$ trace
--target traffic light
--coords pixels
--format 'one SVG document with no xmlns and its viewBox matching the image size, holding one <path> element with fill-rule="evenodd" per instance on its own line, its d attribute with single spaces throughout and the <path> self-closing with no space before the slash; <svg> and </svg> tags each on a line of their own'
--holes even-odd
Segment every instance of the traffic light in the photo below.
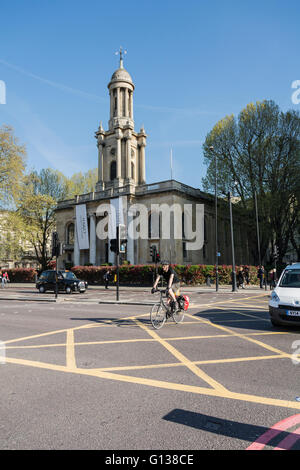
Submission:
<svg viewBox="0 0 300 470">
<path fill-rule="evenodd" d="M 58 257 L 60 254 L 60 244 L 57 232 L 52 232 L 52 257 Z"/>
<path fill-rule="evenodd" d="M 111 252 L 115 252 L 116 254 L 117 250 L 117 239 L 111 239 L 110 242 L 110 250 Z"/>
<path fill-rule="evenodd" d="M 152 260 L 152 262 L 156 262 L 157 253 L 157 249 L 155 245 L 151 245 L 153 246 L 150 246 L 150 256 Z"/>
<path fill-rule="evenodd" d="M 119 224 L 118 228 L 119 244 L 119 253 L 125 253 L 126 251 L 127 238 L 126 237 L 127 235 L 126 230 L 126 226 L 123 224 Z"/>
<path fill-rule="evenodd" d="M 126 251 L 126 249 L 127 239 L 122 239 L 124 240 L 120 240 L 120 245 L 119 252 L 121 253 L 125 253 Z"/>
<path fill-rule="evenodd" d="M 156 253 L 156 263 L 159 263 L 160 261 L 160 254 L 158 253 Z"/>
</svg>

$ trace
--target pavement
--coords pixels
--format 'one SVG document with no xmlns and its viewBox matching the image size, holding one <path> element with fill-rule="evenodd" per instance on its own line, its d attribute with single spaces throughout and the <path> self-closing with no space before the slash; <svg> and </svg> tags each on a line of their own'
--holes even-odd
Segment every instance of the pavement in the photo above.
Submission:
<svg viewBox="0 0 300 470">
<path fill-rule="evenodd" d="M 152 296 L 150 292 L 150 286 L 119 286 L 119 297 L 117 301 L 116 286 L 112 285 L 106 290 L 104 286 L 94 285 L 90 285 L 86 291 L 81 294 L 77 293 L 67 294 L 63 292 L 59 292 L 56 299 L 54 292 L 47 292 L 41 295 L 36 288 L 34 283 L 11 283 L 0 291 L 0 300 L 10 300 L 48 302 L 55 302 L 82 303 L 89 302 L 101 304 L 149 305 L 156 303 L 158 299 L 157 295 Z M 224 294 L 224 293 L 233 294 L 231 285 L 220 285 L 217 293 L 214 285 L 210 286 L 202 285 L 200 286 L 181 286 L 181 293 L 188 295 L 192 295 L 194 299 L 198 295 L 210 293 L 213 295 Z M 237 292 L 247 292 L 252 293 L 257 292 L 269 294 L 270 290 L 261 289 L 257 286 L 251 285 L 244 289 L 237 289 Z"/>
</svg>

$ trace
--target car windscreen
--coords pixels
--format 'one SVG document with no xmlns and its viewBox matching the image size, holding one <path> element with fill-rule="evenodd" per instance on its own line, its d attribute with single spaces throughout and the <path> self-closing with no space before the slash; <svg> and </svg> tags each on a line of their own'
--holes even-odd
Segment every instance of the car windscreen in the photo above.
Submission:
<svg viewBox="0 0 300 470">
<path fill-rule="evenodd" d="M 62 274 L 65 279 L 74 280 L 72 279 L 77 279 L 74 273 L 72 272 L 63 272 Z"/>
<path fill-rule="evenodd" d="M 41 280 L 47 279 L 47 273 L 43 272 L 45 273 L 42 273 L 39 277 L 40 281 Z"/>
<path fill-rule="evenodd" d="M 295 269 L 291 270 L 286 270 L 283 275 L 280 283 L 280 287 L 296 288 L 300 288 L 300 269 Z"/>
</svg>

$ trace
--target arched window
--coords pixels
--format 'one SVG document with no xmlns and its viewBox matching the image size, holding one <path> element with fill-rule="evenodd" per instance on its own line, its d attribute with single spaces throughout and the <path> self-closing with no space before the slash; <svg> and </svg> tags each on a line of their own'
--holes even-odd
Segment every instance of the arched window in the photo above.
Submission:
<svg viewBox="0 0 300 470">
<path fill-rule="evenodd" d="M 67 228 L 67 244 L 71 244 L 70 245 L 74 244 L 74 224 L 72 223 L 70 223 Z"/>
<path fill-rule="evenodd" d="M 113 181 L 116 177 L 116 161 L 112 161 L 111 163 L 110 170 L 110 180 Z"/>
</svg>

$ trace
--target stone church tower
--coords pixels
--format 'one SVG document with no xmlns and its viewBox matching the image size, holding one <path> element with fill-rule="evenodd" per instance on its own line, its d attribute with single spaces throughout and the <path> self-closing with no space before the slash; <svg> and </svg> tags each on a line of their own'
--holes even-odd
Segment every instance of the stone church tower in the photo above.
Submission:
<svg viewBox="0 0 300 470">
<path fill-rule="evenodd" d="M 215 260 L 214 232 L 215 228 L 215 200 L 213 196 L 174 180 L 160 181 L 146 185 L 145 162 L 146 133 L 143 127 L 138 133 L 134 128 L 133 106 L 134 84 L 130 75 L 123 66 L 123 54 L 121 48 L 119 67 L 112 75 L 108 85 L 110 100 L 110 114 L 108 124 L 108 130 L 104 130 L 101 123 L 95 135 L 98 149 L 98 179 L 95 190 L 90 193 L 78 195 L 71 199 L 58 202 L 56 210 L 56 220 L 59 239 L 63 245 L 63 254 L 59 258 L 59 267 L 69 269 L 73 266 L 89 264 L 98 266 L 105 263 L 115 264 L 115 254 L 110 248 L 110 237 L 115 238 L 112 234 L 106 233 L 102 223 L 105 216 L 99 209 L 104 204 L 114 205 L 121 199 L 124 210 L 124 223 L 127 227 L 132 224 L 134 217 L 128 207 L 138 204 L 143 210 L 143 227 L 145 236 L 133 237 L 127 232 L 126 252 L 122 254 L 122 258 L 132 264 L 146 264 L 152 262 L 150 247 L 155 246 L 162 259 L 168 259 L 171 263 L 184 264 L 213 264 Z M 220 263 L 231 264 L 230 237 L 230 223 L 226 203 L 220 199 L 218 215 Z M 251 241 L 245 228 L 245 221 L 235 213 L 234 218 L 236 263 L 251 264 Z M 184 212 L 186 204 L 192 209 L 192 230 L 196 229 L 195 234 L 203 233 L 203 247 L 190 248 L 190 234 L 185 223 Z M 197 229 L 196 216 L 198 204 L 204 206 L 203 220 Z M 175 235 L 181 226 L 181 238 Z M 170 233 L 165 235 L 164 228 L 170 228 Z M 177 214 L 175 223 L 175 208 Z M 151 230 L 155 225 L 157 230 Z"/>
<path fill-rule="evenodd" d="M 95 135 L 97 140 L 98 152 L 98 182 L 96 187 L 96 191 L 100 191 L 112 187 L 123 187 L 129 185 L 136 185 L 145 184 L 145 157 L 146 135 L 143 127 L 138 134 L 134 130 L 133 107 L 133 101 L 134 85 L 131 76 L 123 67 L 123 60 L 122 51 L 120 48 L 120 61 L 119 68 L 114 72 L 108 85 L 110 100 L 110 118 L 108 124 L 108 130 L 104 131 L 101 123 Z"/>
</svg>

